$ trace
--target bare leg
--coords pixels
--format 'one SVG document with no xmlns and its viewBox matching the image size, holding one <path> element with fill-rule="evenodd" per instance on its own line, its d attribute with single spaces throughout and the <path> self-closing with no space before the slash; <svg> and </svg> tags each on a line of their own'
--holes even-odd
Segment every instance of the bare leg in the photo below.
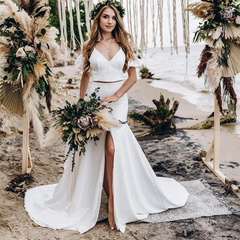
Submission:
<svg viewBox="0 0 240 240">
<path fill-rule="evenodd" d="M 105 191 L 108 196 L 108 220 L 110 228 L 112 229 L 116 228 L 116 226 L 114 218 L 114 206 L 113 197 L 114 199 L 112 187 L 113 175 L 114 154 L 115 151 L 114 144 L 112 137 L 110 133 L 111 132 L 107 132 L 105 147 L 105 161 L 104 180 L 103 186 L 105 190 Z"/>
</svg>

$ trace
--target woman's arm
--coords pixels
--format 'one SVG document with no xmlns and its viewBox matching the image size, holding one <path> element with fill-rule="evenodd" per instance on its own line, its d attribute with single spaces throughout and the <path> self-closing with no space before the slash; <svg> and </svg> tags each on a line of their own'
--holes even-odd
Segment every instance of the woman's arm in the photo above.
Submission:
<svg viewBox="0 0 240 240">
<path fill-rule="evenodd" d="M 90 78 L 90 72 L 83 72 L 81 79 L 80 86 L 80 98 L 84 98 L 86 94 L 87 89 L 89 84 Z"/>
<path fill-rule="evenodd" d="M 137 82 L 137 78 L 136 69 L 135 67 L 130 67 L 128 70 L 128 78 L 118 91 L 112 96 L 106 97 L 101 101 L 100 106 L 105 105 L 105 104 L 118 101 L 133 85 Z M 110 82 L 109 84 L 111 84 Z"/>
<path fill-rule="evenodd" d="M 86 94 L 90 79 L 90 72 L 83 72 L 82 75 L 80 85 L 80 98 L 84 98 Z M 83 48 L 82 52 L 84 52 L 86 49 L 88 42 L 89 41 L 87 41 L 83 43 Z"/>
</svg>

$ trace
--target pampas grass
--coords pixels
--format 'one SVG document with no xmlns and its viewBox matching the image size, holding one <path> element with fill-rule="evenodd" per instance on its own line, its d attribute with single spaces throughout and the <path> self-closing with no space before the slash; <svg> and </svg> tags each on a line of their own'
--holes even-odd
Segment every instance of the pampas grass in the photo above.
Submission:
<svg viewBox="0 0 240 240">
<path fill-rule="evenodd" d="M 224 90 L 223 95 L 227 96 L 225 95 L 228 95 L 229 96 L 232 101 L 233 99 L 234 107 L 236 107 L 237 101 L 237 96 L 233 87 L 232 81 L 233 81 L 231 77 L 224 77 L 222 78 L 223 82 L 223 92 Z"/>
<path fill-rule="evenodd" d="M 56 42 L 55 40 L 57 37 L 59 33 L 59 30 L 58 29 L 54 27 L 49 27 L 51 28 L 47 29 L 45 34 L 41 37 L 41 41 L 45 43 L 48 43 L 51 47 L 55 48 L 59 48 L 59 46 Z"/>
<path fill-rule="evenodd" d="M 39 96 L 35 89 L 25 89 L 23 96 L 24 109 L 26 114 L 26 118 L 30 121 L 32 120 L 32 122 L 35 134 L 37 135 L 38 141 L 41 147 L 43 143 L 43 128 L 42 123 L 39 118 L 39 114 L 38 110 L 39 104 Z"/>
<path fill-rule="evenodd" d="M 10 14 L 11 15 L 7 15 L 9 16 L 13 15 L 13 13 L 17 12 L 19 9 L 17 5 L 10 0 L 4 0 L 4 3 L 7 7 Z M 1 7 L 2 9 L 2 6 Z"/>
<path fill-rule="evenodd" d="M 208 86 L 214 90 L 219 86 L 219 83 L 222 76 L 222 67 L 219 67 L 219 58 L 221 50 L 216 49 L 212 49 L 211 54 L 212 52 L 212 56 L 210 60 L 208 61 L 206 71 L 207 69 L 207 82 Z"/>
<path fill-rule="evenodd" d="M 210 17 L 213 18 L 215 17 L 215 15 L 213 11 L 213 3 L 207 2 L 201 2 L 199 3 L 195 3 L 189 4 L 185 10 L 190 12 L 198 18 L 200 18 L 204 20 L 208 20 Z"/>
<path fill-rule="evenodd" d="M 51 112 L 51 104 L 52 96 L 50 83 L 46 84 L 45 83 L 45 87 L 46 91 L 45 94 L 46 104 L 48 108 L 50 114 Z"/>
<path fill-rule="evenodd" d="M 94 118 L 94 122 L 97 123 L 98 127 L 102 128 L 104 130 L 108 131 L 112 128 L 117 128 L 121 126 L 121 125 L 117 119 L 112 118 L 112 116 L 109 111 L 109 109 L 104 109 L 96 113 Z"/>
<path fill-rule="evenodd" d="M 56 128 L 52 126 L 45 136 L 43 143 L 42 147 L 43 146 L 44 147 L 52 145 L 58 141 L 60 141 L 62 138 L 62 128 L 58 127 L 59 128 Z"/>
<path fill-rule="evenodd" d="M 33 20 L 28 14 L 25 10 L 21 10 L 21 11 L 15 13 L 14 17 L 17 23 L 18 22 L 19 22 L 21 30 L 22 30 L 25 36 L 25 40 L 28 42 L 32 42 L 33 40 Z"/>
<path fill-rule="evenodd" d="M 217 88 L 215 89 L 214 93 L 217 99 L 218 104 L 220 112 L 223 114 L 221 115 L 224 115 L 222 105 L 221 89 L 221 85 L 219 81 L 219 84 Z"/>
<path fill-rule="evenodd" d="M 207 45 L 205 45 L 205 47 L 202 52 L 201 55 L 200 63 L 199 64 L 197 68 L 197 74 L 198 78 L 202 76 L 206 69 L 208 61 L 209 61 L 212 55 L 211 50 L 211 48 Z"/>
</svg>

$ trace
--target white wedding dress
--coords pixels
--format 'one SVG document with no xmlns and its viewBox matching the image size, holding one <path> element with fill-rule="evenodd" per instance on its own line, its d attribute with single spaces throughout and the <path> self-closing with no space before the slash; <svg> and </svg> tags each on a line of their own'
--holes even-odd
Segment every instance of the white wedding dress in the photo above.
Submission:
<svg viewBox="0 0 240 240">
<path fill-rule="evenodd" d="M 65 164 L 63 176 L 58 184 L 37 187 L 27 191 L 25 197 L 25 208 L 32 220 L 41 226 L 57 229 L 75 230 L 84 233 L 93 227 L 97 221 L 100 207 L 104 173 L 105 155 L 104 148 L 106 132 L 100 135 L 100 140 L 95 143 L 93 141 L 89 141 L 86 146 L 86 154 L 80 156 L 76 153 L 74 172 L 71 172 L 71 155 Z M 115 148 L 113 176 L 114 213 L 117 229 L 124 233 L 127 223 L 147 218 L 149 213 L 158 213 L 166 210 L 170 208 L 175 208 L 183 206 L 186 202 L 189 194 L 183 186 L 173 179 L 169 178 L 157 177 L 151 167 L 132 132 L 127 124 L 123 124 L 120 128 L 114 128 L 110 131 L 114 142 Z M 98 83 L 94 81 L 115 81 L 124 79 L 122 70 L 125 60 L 125 55 L 121 47 L 114 57 L 109 61 L 95 48 L 90 58 L 90 69 L 92 77 L 92 83 L 89 92 L 93 92 L 96 87 L 100 87 L 99 95 L 102 98 L 113 95 L 121 86 L 124 82 L 104 83 Z M 112 116 L 122 121 L 127 121 L 128 101 L 126 93 L 116 102 L 107 105 L 113 109 Z M 81 54 L 76 61 L 76 66 L 82 69 L 83 65 L 83 59 Z M 138 67 L 138 62 L 134 61 L 129 63 L 129 67 Z"/>
</svg>

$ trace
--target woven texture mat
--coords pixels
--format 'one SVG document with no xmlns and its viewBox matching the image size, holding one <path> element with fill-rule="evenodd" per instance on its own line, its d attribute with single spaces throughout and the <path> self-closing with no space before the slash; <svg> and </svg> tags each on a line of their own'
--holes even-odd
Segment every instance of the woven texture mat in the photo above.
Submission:
<svg viewBox="0 0 240 240">
<path fill-rule="evenodd" d="M 223 199 L 220 199 L 215 196 L 210 189 L 209 185 L 202 179 L 196 180 L 191 181 L 181 182 L 182 185 L 186 188 L 190 195 L 189 196 L 187 202 L 183 207 L 174 209 L 170 209 L 166 211 L 156 214 L 150 214 L 148 218 L 140 221 L 142 222 L 157 222 L 174 221 L 184 219 L 197 218 L 205 216 L 221 215 L 232 214 L 230 207 L 228 207 L 223 203 Z M 107 219 L 107 196 L 103 190 L 100 212 L 99 216 L 98 221 L 101 221 Z"/>
</svg>

